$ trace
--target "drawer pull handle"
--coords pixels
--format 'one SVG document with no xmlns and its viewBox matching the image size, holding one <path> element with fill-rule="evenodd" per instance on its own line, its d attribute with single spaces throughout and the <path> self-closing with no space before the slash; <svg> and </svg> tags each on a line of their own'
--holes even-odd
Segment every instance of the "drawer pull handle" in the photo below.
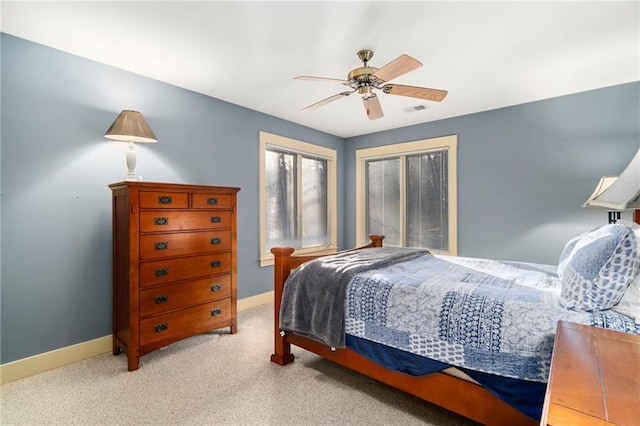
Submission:
<svg viewBox="0 0 640 426">
<path fill-rule="evenodd" d="M 223 313 L 221 308 L 216 308 L 211 311 L 211 316 L 217 316 Z"/>
<path fill-rule="evenodd" d="M 207 204 L 210 205 L 214 205 L 218 204 L 218 199 L 216 198 L 208 198 L 207 200 Z"/>
<path fill-rule="evenodd" d="M 158 199 L 158 203 L 161 204 L 172 204 L 172 197 L 170 196 L 159 196 Z"/>
<path fill-rule="evenodd" d="M 168 302 L 169 298 L 167 295 L 160 295 L 162 296 L 157 296 L 155 299 L 155 303 L 158 304 L 163 304 Z"/>
<path fill-rule="evenodd" d="M 210 265 L 211 265 L 212 268 L 216 268 L 221 266 L 222 262 L 218 260 L 214 261 L 212 261 Z"/>
<path fill-rule="evenodd" d="M 216 237 L 217 238 L 212 238 L 210 242 L 211 242 L 212 245 L 217 245 L 221 243 L 221 239 Z"/>
<path fill-rule="evenodd" d="M 157 225 L 168 225 L 168 218 L 164 217 L 157 217 L 159 218 L 154 218 L 154 224 Z"/>
<path fill-rule="evenodd" d="M 221 221 L 221 217 L 219 216 L 212 216 L 211 219 L 211 223 L 220 223 Z"/>
<path fill-rule="evenodd" d="M 167 276 L 169 272 L 167 268 L 161 268 L 163 269 L 159 269 L 155 270 L 155 276 L 158 277 Z"/>
<path fill-rule="evenodd" d="M 215 284 L 211 286 L 211 291 L 214 292 L 220 291 L 222 286 L 219 284 Z"/>
<path fill-rule="evenodd" d="M 155 332 L 158 333 L 165 331 L 169 328 L 169 324 L 167 323 L 163 323 L 155 326 Z"/>
<path fill-rule="evenodd" d="M 155 250 L 164 250 L 168 248 L 168 242 L 158 242 L 157 244 L 156 242 L 154 246 Z"/>
</svg>

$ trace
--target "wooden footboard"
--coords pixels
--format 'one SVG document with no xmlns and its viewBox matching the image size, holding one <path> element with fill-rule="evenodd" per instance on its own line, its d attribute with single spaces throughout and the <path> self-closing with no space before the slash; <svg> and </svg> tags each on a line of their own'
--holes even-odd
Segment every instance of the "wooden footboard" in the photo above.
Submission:
<svg viewBox="0 0 640 426">
<path fill-rule="evenodd" d="M 273 248 L 271 251 L 275 257 L 274 276 L 275 303 L 274 310 L 274 351 L 270 360 L 282 366 L 295 361 L 291 349 L 292 344 L 321 356 L 336 363 L 434 404 L 486 425 L 537 425 L 537 422 L 504 402 L 478 384 L 443 373 L 435 373 L 423 376 L 413 376 L 385 368 L 347 348 L 334 350 L 313 340 L 289 332 L 281 333 L 279 329 L 279 316 L 284 284 L 291 270 L 308 261 L 322 256 L 293 256 L 294 248 Z M 382 247 L 383 236 L 370 236 L 371 242 L 367 245 L 359 248 L 372 247 Z"/>
<path fill-rule="evenodd" d="M 291 270 L 306 262 L 327 255 L 292 256 L 294 249 L 289 247 L 276 247 L 271 249 L 271 252 L 274 256 L 274 352 L 271 356 L 271 361 L 283 366 L 295 360 L 290 351 L 290 343 L 284 333 L 280 333 L 279 327 L 280 319 L 279 321 L 280 308 L 284 284 L 289 276 Z M 382 247 L 382 243 L 384 236 L 371 235 L 369 244 L 352 250 L 375 247 Z"/>
</svg>

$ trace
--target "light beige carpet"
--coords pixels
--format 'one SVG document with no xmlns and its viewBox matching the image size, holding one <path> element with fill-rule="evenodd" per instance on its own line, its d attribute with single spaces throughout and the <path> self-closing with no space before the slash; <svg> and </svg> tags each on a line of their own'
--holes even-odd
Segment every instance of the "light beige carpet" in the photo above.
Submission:
<svg viewBox="0 0 640 426">
<path fill-rule="evenodd" d="M 283 368 L 268 361 L 272 350 L 273 304 L 268 304 L 239 313 L 239 332 L 235 335 L 218 332 L 192 337 L 142 357 L 139 370 L 127 373 L 126 356 L 106 354 L 4 385 L 0 389 L 0 424 L 9 425 L 267 425 L 471 425 L 475 423 L 320 358 L 308 352 L 295 348 L 296 362 Z"/>
</svg>

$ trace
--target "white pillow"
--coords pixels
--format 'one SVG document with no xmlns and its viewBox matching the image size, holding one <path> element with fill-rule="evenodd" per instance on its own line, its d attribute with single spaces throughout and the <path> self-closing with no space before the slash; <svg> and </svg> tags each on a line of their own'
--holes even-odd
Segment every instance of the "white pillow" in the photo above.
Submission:
<svg viewBox="0 0 640 426">
<path fill-rule="evenodd" d="M 635 319 L 636 323 L 640 324 L 640 275 L 639 273 L 629 285 L 619 303 L 615 305 L 611 308 L 612 310 Z"/>
</svg>

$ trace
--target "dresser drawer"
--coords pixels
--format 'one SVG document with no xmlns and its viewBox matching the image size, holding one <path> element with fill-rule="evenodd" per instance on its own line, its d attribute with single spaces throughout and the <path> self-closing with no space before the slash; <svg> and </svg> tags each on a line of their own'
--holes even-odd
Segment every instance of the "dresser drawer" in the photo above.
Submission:
<svg viewBox="0 0 640 426">
<path fill-rule="evenodd" d="M 140 320 L 140 347 L 164 340 L 171 341 L 209 330 L 214 328 L 219 323 L 221 328 L 225 322 L 229 322 L 231 317 L 231 299 L 229 298 L 217 301 L 145 319 Z"/>
<path fill-rule="evenodd" d="M 154 285 L 218 274 L 226 273 L 231 271 L 231 252 L 223 252 L 218 253 L 182 258 L 168 259 L 140 263 L 140 287 L 149 287 Z"/>
<path fill-rule="evenodd" d="M 223 231 L 193 232 L 166 234 L 158 234 L 144 235 L 140 236 L 140 258 L 144 260 L 192 254 L 220 251 L 225 251 L 231 249 L 231 231 L 225 230 Z"/>
<path fill-rule="evenodd" d="M 232 198 L 230 195 L 218 194 L 192 194 L 192 207 L 198 209 L 209 209 L 213 208 L 226 209 L 230 209 L 232 204 Z"/>
<path fill-rule="evenodd" d="M 155 208 L 153 209 L 162 208 L 173 209 L 188 208 L 188 193 L 161 192 L 141 191 L 139 194 L 139 202 L 140 208 Z"/>
<path fill-rule="evenodd" d="M 140 316 L 146 316 L 155 315 L 164 312 L 172 311 L 183 307 L 229 297 L 231 294 L 231 274 L 225 274 L 212 277 L 162 286 L 151 287 L 140 292 Z"/>
<path fill-rule="evenodd" d="M 205 229 L 218 229 L 231 227 L 231 211 L 142 211 L 140 214 L 140 231 L 144 233 L 153 232 Z"/>
</svg>

